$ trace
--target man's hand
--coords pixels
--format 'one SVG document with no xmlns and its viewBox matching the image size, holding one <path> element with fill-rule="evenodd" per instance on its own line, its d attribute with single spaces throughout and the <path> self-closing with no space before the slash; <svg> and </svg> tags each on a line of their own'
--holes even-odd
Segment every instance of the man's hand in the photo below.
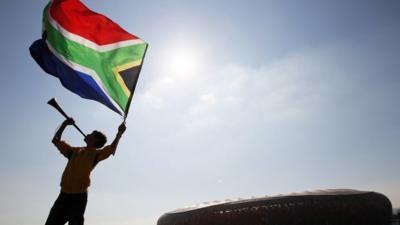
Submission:
<svg viewBox="0 0 400 225">
<path fill-rule="evenodd" d="M 126 125 L 124 121 L 123 124 L 122 122 L 118 128 L 118 134 L 122 135 L 125 131 L 126 129 Z"/>
<path fill-rule="evenodd" d="M 73 118 L 71 117 L 67 119 L 63 122 L 63 125 L 67 126 L 68 125 L 73 125 L 75 122 Z"/>
</svg>

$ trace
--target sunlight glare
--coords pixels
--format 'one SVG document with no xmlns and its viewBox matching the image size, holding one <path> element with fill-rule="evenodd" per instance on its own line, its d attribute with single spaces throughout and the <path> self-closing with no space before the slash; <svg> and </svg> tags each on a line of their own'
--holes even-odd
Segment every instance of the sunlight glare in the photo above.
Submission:
<svg viewBox="0 0 400 225">
<path fill-rule="evenodd" d="M 164 68 L 172 75 L 178 76 L 183 75 L 187 76 L 188 75 L 193 75 L 197 72 L 200 67 L 200 51 L 195 47 L 193 47 L 197 45 L 181 45 L 177 47 L 175 45 L 166 51 L 167 55 L 165 62 Z"/>
</svg>

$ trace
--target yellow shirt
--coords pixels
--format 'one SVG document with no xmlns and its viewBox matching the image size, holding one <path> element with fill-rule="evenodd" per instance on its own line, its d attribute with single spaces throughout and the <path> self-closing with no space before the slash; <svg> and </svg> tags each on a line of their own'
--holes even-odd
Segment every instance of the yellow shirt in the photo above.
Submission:
<svg viewBox="0 0 400 225">
<path fill-rule="evenodd" d="M 115 149 L 109 145 L 100 150 L 96 150 L 96 148 L 88 147 L 72 147 L 64 141 L 56 140 L 52 143 L 54 143 L 58 150 L 67 158 L 68 158 L 68 162 L 62 176 L 61 183 L 61 192 L 68 193 L 82 193 L 87 192 L 87 190 L 90 185 L 90 174 L 93 169 L 97 164 L 99 162 L 109 157 L 113 153 Z"/>
</svg>

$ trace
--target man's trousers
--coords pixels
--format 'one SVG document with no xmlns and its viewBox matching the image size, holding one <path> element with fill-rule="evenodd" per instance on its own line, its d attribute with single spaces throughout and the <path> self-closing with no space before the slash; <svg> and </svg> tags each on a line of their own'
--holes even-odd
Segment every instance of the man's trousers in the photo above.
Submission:
<svg viewBox="0 0 400 225">
<path fill-rule="evenodd" d="M 58 197 L 50 211 L 50 212 L 45 225 L 63 225 L 67 222 L 69 222 L 69 225 L 84 225 L 84 214 L 87 202 L 87 193 L 69 194 L 61 192 Z"/>
</svg>

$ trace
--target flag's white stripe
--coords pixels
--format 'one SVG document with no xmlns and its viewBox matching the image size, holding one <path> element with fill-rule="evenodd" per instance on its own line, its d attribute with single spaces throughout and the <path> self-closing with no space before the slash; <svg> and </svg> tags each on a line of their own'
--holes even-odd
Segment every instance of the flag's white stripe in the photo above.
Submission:
<svg viewBox="0 0 400 225">
<path fill-rule="evenodd" d="M 120 107 L 109 95 L 105 90 L 105 87 L 103 87 L 103 84 L 95 71 L 91 69 L 75 63 L 71 61 L 70 61 L 56 51 L 54 49 L 48 41 L 46 40 L 47 45 L 50 51 L 60 60 L 74 70 L 81 72 L 90 76 L 94 79 L 97 85 L 98 85 L 105 95 L 113 105 L 121 114 L 121 115 L 125 115 L 123 111 L 121 111 Z"/>
<path fill-rule="evenodd" d="M 92 41 L 80 36 L 70 32 L 65 29 L 55 20 L 54 20 L 50 14 L 50 10 L 49 8 L 48 15 L 48 19 L 50 24 L 64 36 L 69 39 L 80 44 L 93 49 L 99 52 L 105 52 L 113 50 L 118 48 L 131 46 L 145 43 L 143 40 L 139 39 L 128 40 L 114 43 L 105 45 L 99 45 Z"/>
</svg>

